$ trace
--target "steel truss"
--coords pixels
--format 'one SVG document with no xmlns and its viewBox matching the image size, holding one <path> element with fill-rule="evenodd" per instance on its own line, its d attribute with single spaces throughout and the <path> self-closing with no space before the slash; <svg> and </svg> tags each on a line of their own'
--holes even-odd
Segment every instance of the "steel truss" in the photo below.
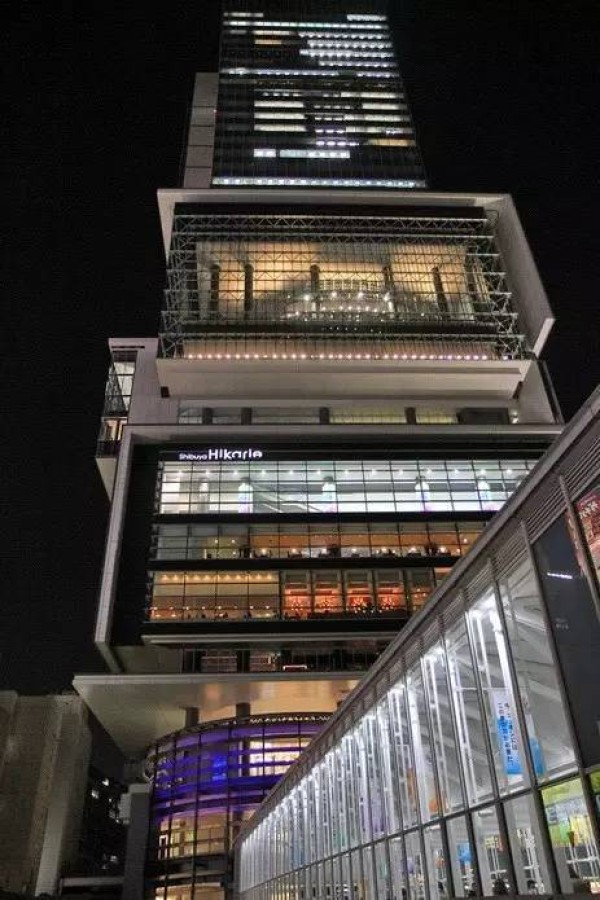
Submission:
<svg viewBox="0 0 600 900">
<path fill-rule="evenodd" d="M 354 353 L 368 354 L 370 345 L 388 345 L 394 352 L 426 351 L 432 359 L 437 344 L 441 353 L 467 355 L 469 346 L 486 358 L 508 359 L 525 358 L 527 351 L 491 222 L 481 217 L 425 216 L 334 216 L 270 214 L 205 214 L 176 211 L 168 264 L 161 333 L 161 353 L 166 358 L 223 354 L 228 358 L 273 358 L 267 347 L 272 340 L 275 356 L 282 340 L 294 343 L 295 352 L 314 358 L 340 351 L 351 341 Z"/>
</svg>

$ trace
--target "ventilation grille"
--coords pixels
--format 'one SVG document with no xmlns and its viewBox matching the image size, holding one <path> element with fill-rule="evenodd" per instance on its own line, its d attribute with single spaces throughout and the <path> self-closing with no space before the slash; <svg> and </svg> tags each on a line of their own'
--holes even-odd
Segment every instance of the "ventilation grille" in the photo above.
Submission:
<svg viewBox="0 0 600 900">
<path fill-rule="evenodd" d="M 524 540 L 524 536 L 520 529 L 520 522 L 516 522 L 513 529 L 503 540 L 500 547 L 495 551 L 494 558 L 497 574 L 499 577 L 506 575 L 516 567 L 521 564 L 526 555 L 526 550 Z"/>
<path fill-rule="evenodd" d="M 598 475 L 600 468 L 600 424 L 596 423 L 585 436 L 580 439 L 571 458 L 568 456 L 563 466 L 565 481 L 571 496 L 576 496 L 586 488 L 594 477 Z"/>
<path fill-rule="evenodd" d="M 539 537 L 560 514 L 564 510 L 565 502 L 557 475 L 553 473 L 547 477 L 542 490 L 538 487 L 524 505 L 521 514 L 521 518 L 526 525 L 529 538 L 532 541 Z"/>
<path fill-rule="evenodd" d="M 489 590 L 492 580 L 492 574 L 490 568 L 489 559 L 482 560 L 483 566 L 470 577 L 466 586 L 466 594 L 472 602 L 482 593 Z"/>
</svg>

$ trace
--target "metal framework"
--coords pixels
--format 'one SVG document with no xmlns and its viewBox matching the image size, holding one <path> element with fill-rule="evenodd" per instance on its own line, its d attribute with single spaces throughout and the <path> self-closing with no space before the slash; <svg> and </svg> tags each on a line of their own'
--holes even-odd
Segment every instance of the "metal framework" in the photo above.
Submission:
<svg viewBox="0 0 600 900">
<path fill-rule="evenodd" d="M 491 222 L 484 217 L 260 215 L 205 215 L 179 210 L 175 215 L 162 320 L 161 353 L 165 358 L 239 358 L 270 359 L 296 354 L 298 359 L 350 358 L 524 358 L 527 353 Z"/>
</svg>

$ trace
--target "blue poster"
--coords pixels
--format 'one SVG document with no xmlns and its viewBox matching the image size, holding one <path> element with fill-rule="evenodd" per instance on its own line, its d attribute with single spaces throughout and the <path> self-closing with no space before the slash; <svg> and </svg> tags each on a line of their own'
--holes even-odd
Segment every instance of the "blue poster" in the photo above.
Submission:
<svg viewBox="0 0 600 900">
<path fill-rule="evenodd" d="M 519 754 L 516 733 L 515 733 L 511 699 L 507 690 L 494 690 L 492 693 L 499 744 L 506 774 L 510 776 L 522 774 L 522 765 Z"/>
</svg>

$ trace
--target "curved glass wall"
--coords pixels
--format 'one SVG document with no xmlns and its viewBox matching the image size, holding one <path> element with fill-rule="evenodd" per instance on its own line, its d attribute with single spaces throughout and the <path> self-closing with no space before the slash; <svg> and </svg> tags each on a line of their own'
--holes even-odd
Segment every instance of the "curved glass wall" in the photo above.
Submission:
<svg viewBox="0 0 600 900">
<path fill-rule="evenodd" d="M 200 897 L 207 900 L 218 900 L 224 896 L 222 888 L 228 877 L 227 855 L 240 827 L 327 720 L 327 714 L 249 716 L 197 725 L 164 737 L 149 751 L 146 761 L 146 771 L 152 782 L 151 819 L 148 855 L 149 871 L 153 872 L 152 897 L 162 900 L 189 900 Z"/>
<path fill-rule="evenodd" d="M 575 532 L 563 515 L 533 545 L 533 557 L 519 532 L 512 537 L 512 553 L 504 550 L 472 575 L 460 594 L 447 596 L 414 633 L 404 640 L 370 686 L 348 708 L 346 718 L 306 757 L 303 765 L 242 840 L 239 856 L 240 896 L 245 900 L 274 900 L 281 897 L 338 897 L 350 900 L 418 900 L 510 894 L 600 893 L 600 867 L 593 790 L 598 785 L 599 745 L 588 724 L 593 720 L 593 660 L 584 654 L 598 639 L 598 622 L 592 619 L 593 599 Z M 311 841 L 313 808 L 319 831 Z M 291 842 L 276 836 L 292 834 Z"/>
<path fill-rule="evenodd" d="M 276 462 L 198 462 L 162 461 L 157 488 L 156 513 L 164 515 L 184 515 L 217 513 L 262 514 L 290 514 L 454 512 L 487 512 L 499 510 L 535 463 L 524 459 L 462 459 L 449 461 L 431 460 L 410 460 L 394 462 L 387 460 L 342 461 L 320 460 L 311 461 L 283 460 Z"/>
</svg>

